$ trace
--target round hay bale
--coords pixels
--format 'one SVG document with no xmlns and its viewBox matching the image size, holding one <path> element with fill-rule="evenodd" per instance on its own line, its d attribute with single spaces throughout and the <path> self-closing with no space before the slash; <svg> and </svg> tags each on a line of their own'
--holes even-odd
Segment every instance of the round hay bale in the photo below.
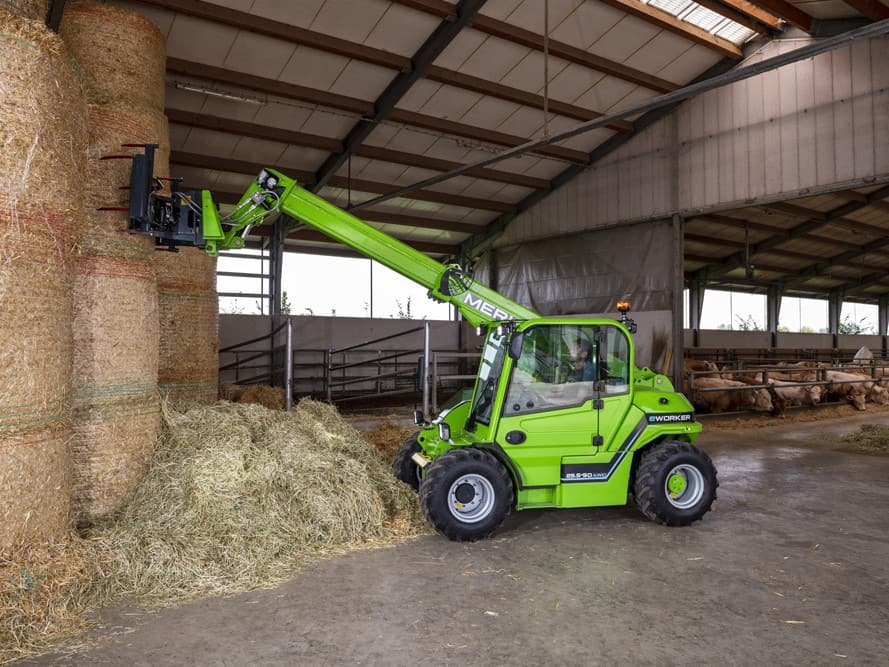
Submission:
<svg viewBox="0 0 889 667">
<path fill-rule="evenodd" d="M 49 0 L 0 0 L 0 9 L 7 9 L 25 18 L 44 22 L 48 14 Z"/>
<path fill-rule="evenodd" d="M 169 161 L 169 131 L 166 117 L 162 113 L 117 107 L 108 107 L 90 104 L 88 110 L 89 143 L 88 154 L 88 176 L 86 186 L 86 197 L 89 222 L 84 231 L 81 246 L 82 253 L 143 260 L 147 262 L 153 261 L 155 242 L 153 237 L 128 233 L 128 217 L 125 212 L 96 210 L 101 207 L 123 207 L 128 205 L 131 161 L 127 159 L 100 159 L 110 155 L 132 155 L 140 150 L 123 148 L 121 144 L 136 143 L 155 143 L 161 145 L 156 154 L 157 175 L 164 175 L 158 169 L 167 170 Z"/>
<path fill-rule="evenodd" d="M 178 253 L 158 252 L 154 258 L 157 277 L 160 320 L 160 340 L 158 386 L 160 390 L 174 405 L 181 406 L 214 403 L 218 398 L 218 299 L 216 293 L 216 260 L 198 248 L 181 248 Z"/>
<path fill-rule="evenodd" d="M 60 34 L 83 71 L 88 102 L 95 104 L 140 109 L 151 109 L 161 113 L 164 108 L 165 74 L 166 53 L 164 36 L 150 19 L 133 11 L 94 2 L 66 3 L 60 30 Z"/>
<path fill-rule="evenodd" d="M 26 19 L 0 8 L 0 145 L 0 340 L 0 550 L 19 543 L 49 541 L 64 534 L 70 525 L 69 454 L 72 342 L 72 295 L 74 252 L 83 220 L 81 189 L 86 147 L 85 104 L 81 83 L 60 39 L 39 22 Z"/>
<path fill-rule="evenodd" d="M 78 523 L 90 523 L 118 509 L 131 498 L 143 475 L 146 460 L 155 444 L 160 422 L 159 406 L 157 398 L 158 336 L 157 293 L 153 266 L 147 262 L 111 257 L 83 255 L 78 260 L 75 284 L 74 353 L 74 437 L 72 445 L 74 515 Z"/>
</svg>

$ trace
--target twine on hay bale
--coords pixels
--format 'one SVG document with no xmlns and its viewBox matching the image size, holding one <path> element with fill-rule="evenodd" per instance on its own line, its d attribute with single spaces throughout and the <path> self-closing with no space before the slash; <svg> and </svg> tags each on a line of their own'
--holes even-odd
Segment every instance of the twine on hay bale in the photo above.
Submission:
<svg viewBox="0 0 889 667">
<path fill-rule="evenodd" d="M 166 56 L 164 36 L 151 20 L 136 12 L 95 2 L 68 2 L 65 6 L 60 33 L 83 71 L 88 101 L 94 104 L 150 110 L 162 113 L 164 108 L 165 73 Z"/>
<path fill-rule="evenodd" d="M 75 66 L 66 54 L 62 42 L 39 21 L 25 19 L 0 7 L 0 127 L 0 326 L 0 552 L 18 544 L 51 541 L 67 531 L 70 521 L 68 441 L 70 430 L 72 300 L 73 254 L 83 222 L 80 194 L 86 145 L 85 102 Z"/>
<path fill-rule="evenodd" d="M 77 523 L 88 523 L 115 511 L 132 497 L 144 472 L 145 463 L 153 448 L 160 421 L 156 382 L 158 363 L 158 308 L 153 266 L 148 263 L 108 257 L 81 256 L 78 261 L 75 285 L 74 354 L 74 437 L 72 445 L 73 473 L 72 492 Z"/>
<path fill-rule="evenodd" d="M 38 21 L 45 21 L 48 13 L 49 4 L 49 0 L 0 0 L 0 9 L 6 9 L 26 18 Z"/>
<path fill-rule="evenodd" d="M 177 253 L 157 252 L 155 258 L 160 318 L 160 343 L 158 385 L 160 390 L 175 406 L 215 403 L 218 392 L 218 300 L 216 292 L 216 259 L 208 256 L 202 249 L 185 247 Z"/>
</svg>

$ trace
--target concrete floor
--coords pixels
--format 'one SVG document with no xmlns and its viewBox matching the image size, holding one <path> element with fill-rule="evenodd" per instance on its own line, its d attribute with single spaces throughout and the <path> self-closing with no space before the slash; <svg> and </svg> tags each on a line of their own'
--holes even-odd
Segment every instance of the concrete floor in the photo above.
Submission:
<svg viewBox="0 0 889 667">
<path fill-rule="evenodd" d="M 572 511 L 530 511 L 513 515 L 495 538 L 475 544 L 456 544 L 433 535 L 390 548 L 354 553 L 314 564 L 278 588 L 201 601 L 153 614 L 132 608 L 110 609 L 104 614 L 105 627 L 88 638 L 89 649 L 79 654 L 46 656 L 35 664 L 115 665 L 390 664 L 720 664 L 756 665 L 887 664 L 889 635 L 889 458 L 830 452 L 826 444 L 863 423 L 889 423 L 889 414 L 746 430 L 707 432 L 700 442 L 718 466 L 721 484 L 715 509 L 693 528 L 669 529 L 645 521 L 631 508 Z"/>
</svg>

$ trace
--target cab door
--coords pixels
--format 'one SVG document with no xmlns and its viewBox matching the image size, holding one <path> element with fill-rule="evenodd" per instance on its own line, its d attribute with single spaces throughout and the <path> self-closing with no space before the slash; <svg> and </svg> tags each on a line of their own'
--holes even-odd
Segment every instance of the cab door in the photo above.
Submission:
<svg viewBox="0 0 889 667">
<path fill-rule="evenodd" d="M 580 323 L 559 323 L 535 325 L 524 331 L 520 357 L 514 361 L 495 437 L 496 443 L 508 454 L 521 478 L 521 486 L 546 486 L 559 484 L 562 456 L 589 455 L 596 453 L 593 442 L 598 433 L 598 413 L 594 408 L 597 384 L 594 379 L 594 355 L 582 360 L 574 353 L 581 347 L 593 350 L 593 328 Z"/>
<path fill-rule="evenodd" d="M 612 445 L 632 401 L 630 388 L 631 346 L 627 335 L 618 327 L 600 323 L 564 322 L 536 325 L 524 331 L 520 357 L 514 362 L 496 433 L 496 442 L 509 456 L 521 477 L 520 485 L 527 487 L 557 485 L 567 482 L 590 482 L 588 470 L 599 470 L 613 459 Z"/>
</svg>

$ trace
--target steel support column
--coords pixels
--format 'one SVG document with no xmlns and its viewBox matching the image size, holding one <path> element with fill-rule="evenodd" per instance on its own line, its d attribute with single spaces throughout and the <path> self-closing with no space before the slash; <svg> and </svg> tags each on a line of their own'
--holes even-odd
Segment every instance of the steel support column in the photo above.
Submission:
<svg viewBox="0 0 889 667">
<path fill-rule="evenodd" d="M 878 324 L 879 330 L 878 332 L 881 337 L 882 345 L 882 356 L 885 360 L 889 351 L 887 348 L 887 327 L 889 327 L 889 295 L 883 295 L 879 296 L 878 307 Z"/>
<path fill-rule="evenodd" d="M 675 213 L 672 217 L 672 290 L 673 294 L 672 319 L 672 361 L 671 368 L 664 370 L 670 373 L 674 386 L 681 387 L 684 368 L 684 340 L 683 313 L 684 269 L 683 265 L 684 255 L 684 219 Z"/>
<path fill-rule="evenodd" d="M 828 308 L 829 330 L 832 336 L 832 346 L 834 349 L 838 348 L 838 340 L 840 320 L 842 305 L 842 292 L 835 290 L 831 290 L 829 294 L 828 303 Z"/>
<path fill-rule="evenodd" d="M 783 289 L 778 285 L 769 285 L 767 292 L 767 299 L 766 303 L 767 315 L 767 330 L 770 335 L 770 345 L 773 349 L 777 347 L 777 331 L 779 322 L 781 302 L 783 294 Z"/>
<path fill-rule="evenodd" d="M 699 338 L 700 322 L 702 314 L 704 291 L 704 285 L 701 281 L 693 280 L 688 282 L 689 296 L 689 327 L 692 332 L 693 338 L 692 347 L 699 347 Z"/>
</svg>

